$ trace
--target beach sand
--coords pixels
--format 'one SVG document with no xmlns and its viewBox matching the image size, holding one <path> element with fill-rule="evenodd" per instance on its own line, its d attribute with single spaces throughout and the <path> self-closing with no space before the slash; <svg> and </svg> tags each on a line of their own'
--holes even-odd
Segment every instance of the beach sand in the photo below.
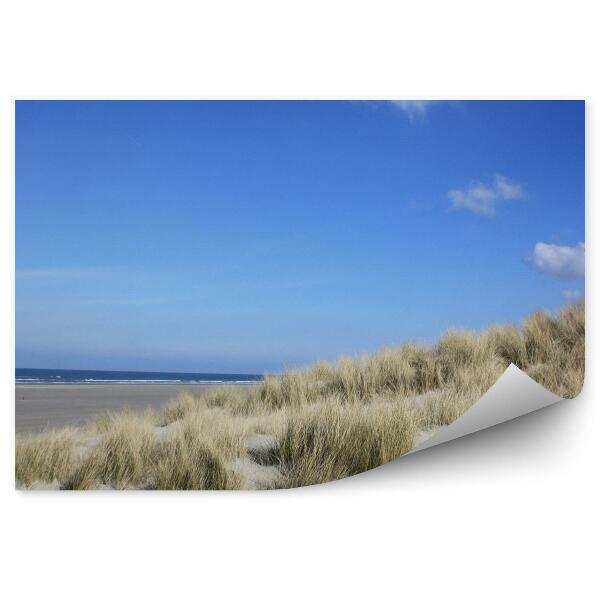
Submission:
<svg viewBox="0 0 600 600">
<path fill-rule="evenodd" d="M 187 391 L 197 394 L 212 388 L 220 387 L 203 384 L 135 384 L 113 385 L 106 384 L 98 385 L 64 385 L 55 384 L 51 385 L 17 385 L 15 389 L 15 429 L 17 433 L 38 432 L 48 428 L 83 425 L 93 417 L 108 411 L 117 411 L 127 407 L 134 409 L 150 407 L 158 408 L 182 392 Z"/>
</svg>

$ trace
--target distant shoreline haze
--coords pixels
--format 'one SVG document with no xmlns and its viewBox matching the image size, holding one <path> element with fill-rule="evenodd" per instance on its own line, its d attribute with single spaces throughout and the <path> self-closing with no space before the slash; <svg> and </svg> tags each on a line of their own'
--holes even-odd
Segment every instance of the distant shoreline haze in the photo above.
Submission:
<svg viewBox="0 0 600 600">
<path fill-rule="evenodd" d="M 135 384 L 171 384 L 175 383 L 190 384 L 214 384 L 218 383 L 233 384 L 255 382 L 261 381 L 264 376 L 257 374 L 207 373 L 183 372 L 142 371 L 100 370 L 46 369 L 30 368 L 15 368 L 15 380 L 17 385 L 56 384 Z"/>
</svg>

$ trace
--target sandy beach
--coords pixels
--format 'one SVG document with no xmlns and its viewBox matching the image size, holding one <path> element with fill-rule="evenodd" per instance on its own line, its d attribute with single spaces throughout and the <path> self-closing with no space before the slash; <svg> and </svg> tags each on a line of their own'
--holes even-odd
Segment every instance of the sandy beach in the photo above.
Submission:
<svg viewBox="0 0 600 600">
<path fill-rule="evenodd" d="M 218 386 L 202 384 L 135 384 L 113 385 L 106 384 L 98 385 L 55 385 L 17 385 L 15 389 L 15 429 L 17 433 L 37 432 L 50 428 L 84 425 L 90 418 L 107 411 L 117 411 L 127 407 L 138 409 L 149 407 L 159 408 L 169 400 L 178 396 L 181 392 L 188 391 L 198 393 Z"/>
</svg>

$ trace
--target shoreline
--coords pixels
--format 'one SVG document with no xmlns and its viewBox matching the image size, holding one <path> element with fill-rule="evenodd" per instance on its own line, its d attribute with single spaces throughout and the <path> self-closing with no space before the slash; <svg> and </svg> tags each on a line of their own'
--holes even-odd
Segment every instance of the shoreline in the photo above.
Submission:
<svg viewBox="0 0 600 600">
<path fill-rule="evenodd" d="M 129 408 L 133 409 L 158 408 L 185 391 L 198 393 L 220 387 L 232 386 L 245 388 L 255 385 L 259 382 L 237 383 L 233 384 L 225 383 L 182 383 L 172 384 L 168 383 L 86 384 L 67 383 L 63 384 L 15 384 L 15 430 L 16 434 L 41 432 L 47 429 L 84 425 L 91 419 L 105 412 L 113 412 Z"/>
</svg>

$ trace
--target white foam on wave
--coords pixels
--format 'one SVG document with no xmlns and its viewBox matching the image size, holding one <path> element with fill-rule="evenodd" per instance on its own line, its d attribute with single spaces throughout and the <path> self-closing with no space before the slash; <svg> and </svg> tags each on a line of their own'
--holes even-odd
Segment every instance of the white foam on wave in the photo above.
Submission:
<svg viewBox="0 0 600 600">
<path fill-rule="evenodd" d="M 18 377 L 14 380 L 16 384 L 62 385 L 124 385 L 147 384 L 168 385 L 168 384 L 189 385 L 243 385 L 259 383 L 260 380 L 250 379 L 252 380 L 197 380 L 175 379 L 99 379 L 95 378 L 75 379 L 70 380 L 49 378 L 38 378 Z"/>
</svg>

